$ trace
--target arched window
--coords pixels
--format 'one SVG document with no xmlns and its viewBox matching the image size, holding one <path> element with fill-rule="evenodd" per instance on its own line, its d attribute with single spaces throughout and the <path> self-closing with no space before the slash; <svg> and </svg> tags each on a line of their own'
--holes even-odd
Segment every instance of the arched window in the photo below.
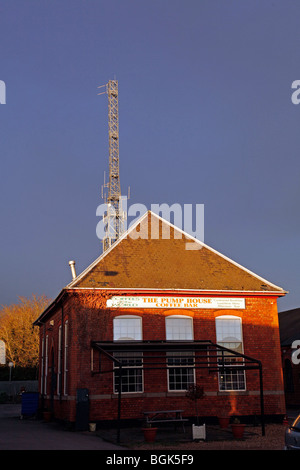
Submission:
<svg viewBox="0 0 300 470">
<path fill-rule="evenodd" d="M 114 318 L 114 322 L 113 335 L 114 341 L 138 340 L 142 340 L 142 318 L 138 316 L 130 315 L 121 315 L 123 316 L 118 316 Z"/>
<path fill-rule="evenodd" d="M 58 329 L 58 357 L 57 376 L 57 394 L 60 395 L 61 393 L 61 378 L 62 366 L 61 362 L 62 354 L 62 346 L 61 342 L 62 336 L 62 326 L 60 325 Z"/>
<path fill-rule="evenodd" d="M 122 393 L 132 393 L 143 392 L 143 372 L 142 368 L 143 360 L 143 354 L 140 352 L 115 352 L 114 355 L 122 364 L 122 376 L 121 389 Z M 113 337 L 114 341 L 142 341 L 142 318 L 134 315 L 122 315 L 114 318 L 113 323 Z M 114 392 L 118 393 L 120 385 L 120 380 L 118 366 L 114 372 Z"/>
<path fill-rule="evenodd" d="M 69 359 L 69 353 L 68 355 L 69 347 L 69 341 L 68 334 L 69 330 L 68 325 L 68 320 L 66 320 L 64 327 L 64 395 L 68 395 L 68 379 Z"/>
<path fill-rule="evenodd" d="M 45 380 L 44 376 L 44 372 L 45 350 L 45 339 L 43 335 L 41 343 L 41 395 L 44 395 L 44 384 L 45 386 L 44 380 Z"/>
<path fill-rule="evenodd" d="M 166 317 L 166 338 L 169 342 L 169 340 L 177 340 L 181 341 L 184 340 L 193 341 L 193 321 L 192 317 L 180 315 L 171 315 Z"/>
<path fill-rule="evenodd" d="M 243 353 L 242 323 L 241 318 L 236 316 L 228 315 L 224 315 L 216 317 L 216 335 L 217 343 L 227 348 Z"/>
<path fill-rule="evenodd" d="M 222 315 L 215 318 L 216 326 L 216 339 L 218 344 L 235 352 L 243 354 L 243 344 L 242 325 L 242 321 L 240 317 L 231 315 Z M 246 387 L 245 382 L 245 371 L 241 370 L 234 370 L 232 367 L 240 365 L 244 360 L 232 354 L 232 358 L 226 354 L 225 365 L 222 361 L 222 370 L 219 374 L 219 389 L 224 391 L 239 390 L 245 390 Z M 220 360 L 220 369 L 221 367 L 221 358 Z M 229 370 L 225 370 L 227 366 Z"/>
<path fill-rule="evenodd" d="M 178 391 L 187 390 L 188 386 L 195 382 L 194 369 L 194 354 L 190 352 L 182 351 L 176 352 L 168 352 L 167 355 L 168 377 L 168 391 Z M 193 317 L 177 315 L 171 315 L 166 317 L 166 337 L 167 341 L 193 341 Z"/>
<path fill-rule="evenodd" d="M 44 362 L 45 364 L 44 369 L 44 395 L 47 395 L 47 387 L 48 369 L 48 335 L 46 335 L 45 343 L 44 358 Z"/>
</svg>

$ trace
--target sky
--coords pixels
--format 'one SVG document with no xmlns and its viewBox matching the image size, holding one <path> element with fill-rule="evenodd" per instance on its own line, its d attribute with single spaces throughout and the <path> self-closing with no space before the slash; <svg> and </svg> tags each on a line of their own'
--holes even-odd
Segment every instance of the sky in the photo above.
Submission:
<svg viewBox="0 0 300 470">
<path fill-rule="evenodd" d="M 300 78 L 300 31 L 299 26 L 300 2 L 291 0 L 121 0 L 0 0 L 0 79 L 5 85 L 5 104 L 0 104 L 0 156 L 1 160 L 0 211 L 0 305 L 8 305 L 33 294 L 53 298 L 72 280 L 68 260 L 75 260 L 78 275 L 102 253 L 102 243 L 96 235 L 96 210 L 100 203 L 104 172 L 108 173 L 108 104 L 106 95 L 100 95 L 98 87 L 116 79 L 119 87 L 120 180 L 123 196 L 130 189 L 129 205 L 140 203 L 151 209 L 151 204 L 204 204 L 204 242 L 253 272 L 288 291 L 288 295 L 278 300 L 279 311 L 300 307 L 299 269 L 300 263 L 300 226 L 299 213 L 300 191 L 300 106 L 292 102 L 292 83 Z"/>
</svg>

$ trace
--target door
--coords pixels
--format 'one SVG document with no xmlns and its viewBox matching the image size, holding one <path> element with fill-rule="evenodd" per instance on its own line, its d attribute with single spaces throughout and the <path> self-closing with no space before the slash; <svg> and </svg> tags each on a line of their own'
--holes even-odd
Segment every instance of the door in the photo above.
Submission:
<svg viewBox="0 0 300 470">
<path fill-rule="evenodd" d="M 89 393 L 87 388 L 80 388 L 82 389 L 77 389 L 76 394 L 76 422 L 75 426 L 76 430 L 81 431 L 83 431 L 88 430 L 89 426 Z"/>
</svg>

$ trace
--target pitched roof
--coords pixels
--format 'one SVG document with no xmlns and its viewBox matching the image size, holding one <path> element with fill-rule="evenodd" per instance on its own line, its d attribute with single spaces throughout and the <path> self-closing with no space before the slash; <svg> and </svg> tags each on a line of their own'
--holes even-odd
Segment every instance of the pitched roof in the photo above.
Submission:
<svg viewBox="0 0 300 470">
<path fill-rule="evenodd" d="M 116 242 L 68 285 L 65 289 L 78 288 L 125 289 L 148 289 L 214 291 L 231 291 L 275 293 L 282 295 L 286 293 L 283 289 L 265 280 L 177 228 L 149 210 Z"/>
</svg>

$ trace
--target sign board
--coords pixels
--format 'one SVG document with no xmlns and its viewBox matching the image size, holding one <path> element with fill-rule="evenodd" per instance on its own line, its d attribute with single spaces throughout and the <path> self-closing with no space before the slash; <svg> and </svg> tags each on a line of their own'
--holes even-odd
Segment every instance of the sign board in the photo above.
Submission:
<svg viewBox="0 0 300 470">
<path fill-rule="evenodd" d="M 138 296 L 114 296 L 107 300 L 106 306 L 110 308 L 178 308 L 183 309 L 187 308 L 219 309 L 245 309 L 245 298 L 216 298 L 206 297 L 208 298 L 200 297 L 182 297 Z"/>
</svg>

